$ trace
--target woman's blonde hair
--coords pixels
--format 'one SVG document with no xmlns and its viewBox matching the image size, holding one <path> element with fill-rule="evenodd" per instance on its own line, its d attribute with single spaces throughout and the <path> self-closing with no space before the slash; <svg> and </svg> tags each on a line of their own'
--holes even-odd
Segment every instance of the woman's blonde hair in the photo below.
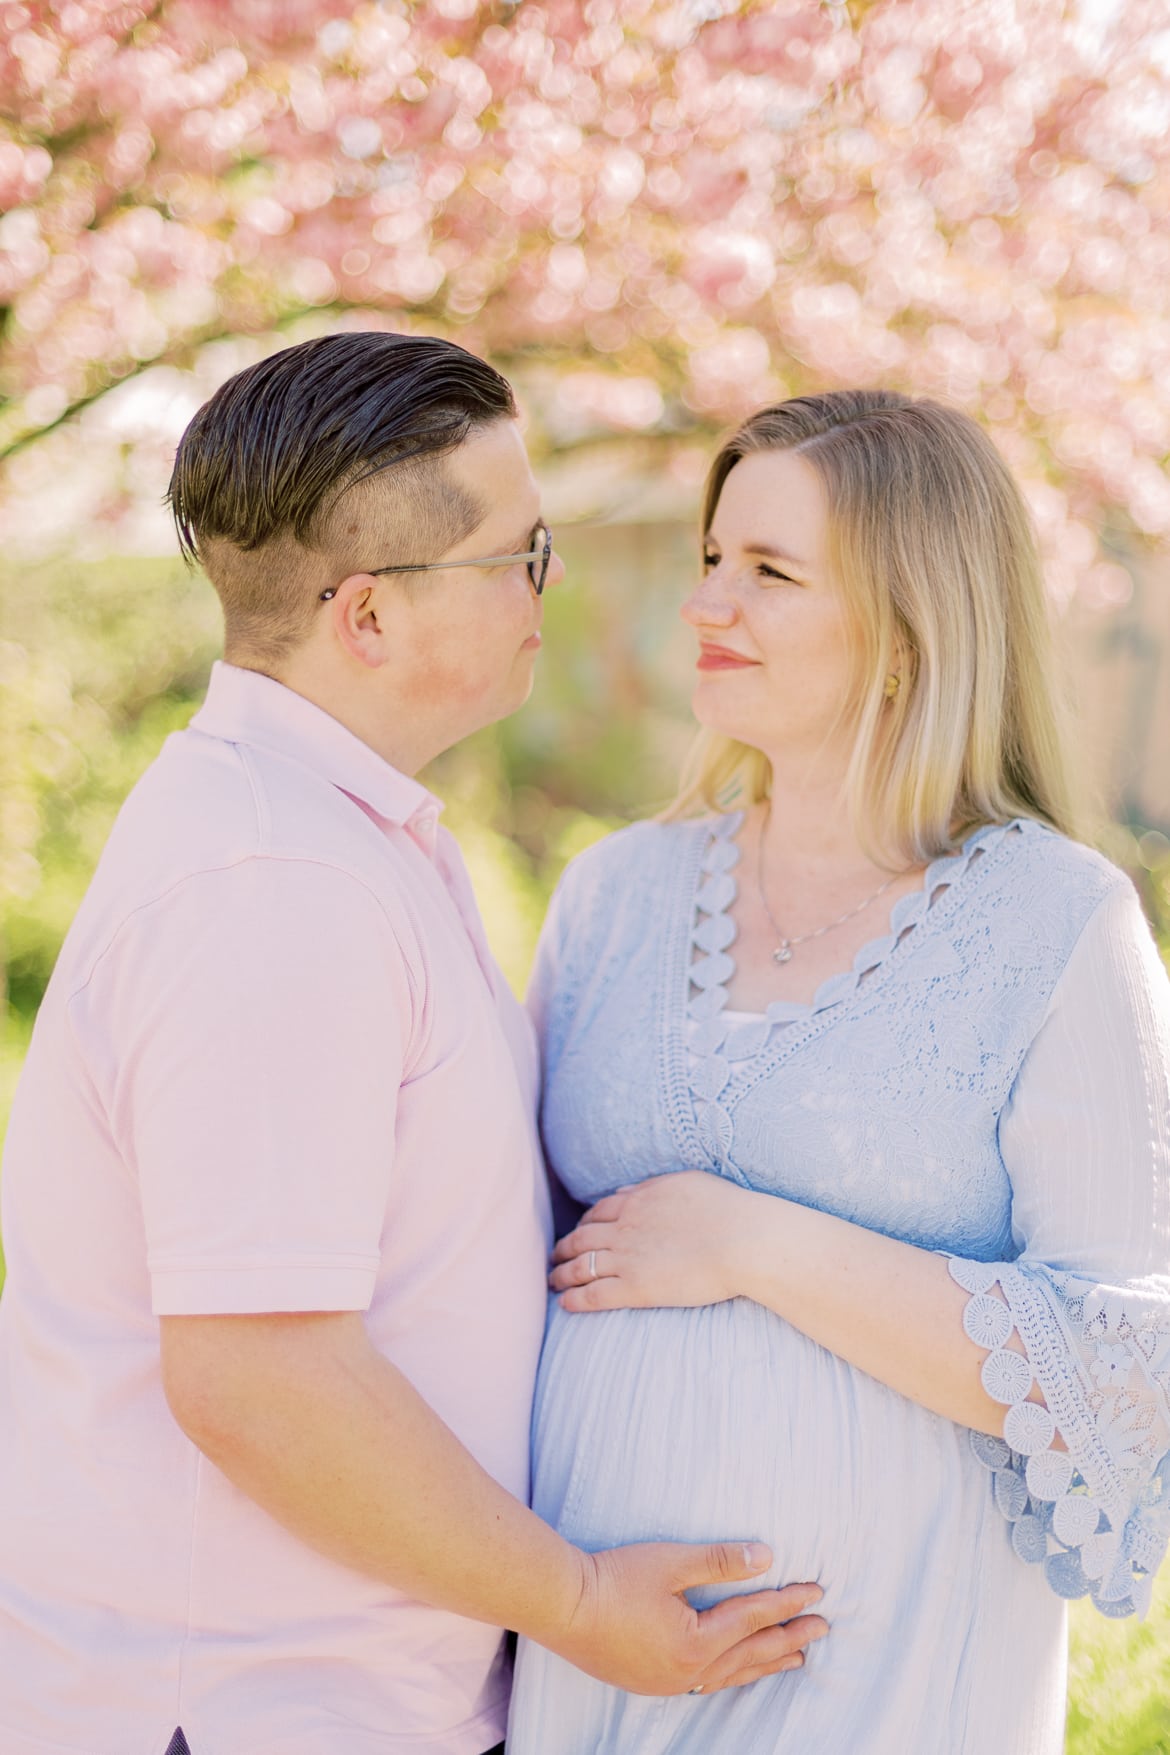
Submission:
<svg viewBox="0 0 1170 1755">
<path fill-rule="evenodd" d="M 1031 520 L 1019 489 L 994 445 L 972 418 L 944 405 L 891 392 L 857 390 L 802 397 L 759 410 L 720 448 L 708 474 L 701 520 L 706 538 L 727 476 L 743 456 L 793 450 L 817 470 L 828 504 L 828 560 L 843 592 L 855 633 L 854 744 L 847 782 L 847 805 L 868 849 L 888 863 L 919 863 L 952 850 L 976 827 L 1025 815 L 1074 835 L 1080 826 L 1058 724 L 1046 599 Z M 770 796 L 770 765 L 760 750 L 705 730 L 693 748 L 668 818 L 741 806 Z M 886 689 L 891 674 L 900 679 L 892 699 Z"/>
</svg>

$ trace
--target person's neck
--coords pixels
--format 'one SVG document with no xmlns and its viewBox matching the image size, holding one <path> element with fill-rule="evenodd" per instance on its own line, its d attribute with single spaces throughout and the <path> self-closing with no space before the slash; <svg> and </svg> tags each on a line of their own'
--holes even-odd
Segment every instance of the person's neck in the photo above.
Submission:
<svg viewBox="0 0 1170 1755">
<path fill-rule="evenodd" d="M 771 796 L 758 807 L 757 834 L 763 833 L 767 868 L 779 883 L 785 883 L 791 873 L 806 882 L 811 878 L 832 881 L 882 870 L 862 845 L 846 803 L 844 771 L 795 773 L 773 762 Z"/>
<path fill-rule="evenodd" d="M 226 657 L 228 663 L 266 675 L 312 703 L 341 724 L 399 772 L 412 778 L 448 746 L 429 724 L 414 723 L 404 714 L 396 717 L 383 700 L 375 702 L 353 685 L 353 677 L 334 678 L 291 658 L 274 665 L 242 655 Z"/>
</svg>

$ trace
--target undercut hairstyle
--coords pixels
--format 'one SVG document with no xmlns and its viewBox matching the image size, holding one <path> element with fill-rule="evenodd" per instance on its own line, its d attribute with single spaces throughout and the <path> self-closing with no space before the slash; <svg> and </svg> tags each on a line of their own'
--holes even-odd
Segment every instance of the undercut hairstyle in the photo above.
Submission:
<svg viewBox="0 0 1170 1755">
<path fill-rule="evenodd" d="M 297 647 L 309 632 L 322 592 L 355 572 L 433 562 L 472 533 L 488 510 L 445 471 L 444 460 L 474 432 L 518 413 L 509 383 L 487 363 L 445 339 L 359 331 L 317 338 L 275 353 L 229 378 L 196 413 L 179 444 L 167 496 L 185 559 L 203 566 L 221 601 L 225 623 L 225 654 L 271 668 Z"/>
<path fill-rule="evenodd" d="M 1025 816 L 1074 836 L 1084 832 L 1083 808 L 1071 780 L 1053 664 L 1047 601 L 1031 518 L 1017 483 L 989 437 L 970 415 L 927 399 L 873 389 L 805 396 L 765 408 L 749 418 L 719 449 L 707 477 L 701 523 L 705 542 L 727 477 L 745 456 L 786 451 L 800 455 L 819 477 L 827 505 L 827 564 L 845 603 L 852 636 L 853 686 L 841 711 L 852 732 L 852 757 L 843 802 L 869 851 L 892 869 L 952 852 L 975 827 Z M 762 751 L 705 729 L 695 743 L 668 820 L 700 810 L 737 808 L 770 796 L 771 769 Z"/>
</svg>

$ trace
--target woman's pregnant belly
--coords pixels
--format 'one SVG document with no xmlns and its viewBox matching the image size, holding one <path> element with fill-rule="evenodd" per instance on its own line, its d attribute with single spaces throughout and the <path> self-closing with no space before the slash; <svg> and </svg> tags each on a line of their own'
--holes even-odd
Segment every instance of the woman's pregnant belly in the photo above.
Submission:
<svg viewBox="0 0 1170 1755">
<path fill-rule="evenodd" d="M 936 1597 L 940 1562 L 970 1603 L 970 1563 L 988 1512 L 988 1483 L 961 1429 L 919 1407 L 828 1353 L 760 1305 L 739 1299 L 711 1307 L 569 1315 L 553 1302 L 538 1382 L 534 1418 L 534 1508 L 569 1539 L 590 1550 L 642 1540 L 764 1540 L 773 1550 L 774 1564 L 764 1583 L 816 1580 L 824 1590 L 823 1613 L 839 1628 L 845 1623 L 885 1624 L 895 1599 L 913 1597 L 928 1569 Z M 700 1608 L 735 1590 L 758 1589 L 758 1581 L 689 1592 Z"/>
<path fill-rule="evenodd" d="M 571 1315 L 552 1307 L 537 1387 L 534 1430 L 534 1505 L 566 1537 L 589 1550 L 641 1540 L 763 1539 L 773 1549 L 774 1565 L 759 1581 L 688 1592 L 697 1607 L 760 1585 L 815 1580 L 830 1635 L 809 1649 L 803 1670 L 696 1701 L 648 1702 L 595 1684 L 540 1647 L 522 1642 L 508 1740 L 517 1755 L 707 1755 L 712 1749 L 806 1755 L 1057 1755 L 1063 1737 L 1064 1607 L 1047 1589 L 1042 1570 L 1018 1560 L 964 1430 L 918 1407 L 824 1351 L 763 1307 L 738 1300 L 706 1308 Z"/>
</svg>

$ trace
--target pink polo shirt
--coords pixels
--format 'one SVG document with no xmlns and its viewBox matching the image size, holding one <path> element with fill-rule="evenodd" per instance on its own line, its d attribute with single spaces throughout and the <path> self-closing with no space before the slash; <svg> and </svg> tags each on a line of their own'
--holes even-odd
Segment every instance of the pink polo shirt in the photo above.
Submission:
<svg viewBox="0 0 1170 1755">
<path fill-rule="evenodd" d="M 125 803 L 50 981 L 14 1106 L 1 1183 L 8 1279 L 0 1306 L 0 1750 L 5 1755 L 161 1755 L 179 1723 L 195 1755 L 479 1755 L 502 1737 L 508 1678 L 498 1631 L 426 1605 L 315 1554 L 229 1483 L 174 1423 L 161 1389 L 157 1317 L 164 1314 L 363 1310 L 372 1342 L 406 1374 L 486 1469 L 519 1498 L 526 1495 L 530 1401 L 544 1317 L 548 1205 L 534 1129 L 536 1055 L 527 1022 L 491 959 L 462 860 L 430 794 L 304 698 L 257 674 L 220 664 L 191 728 L 173 737 Z"/>
</svg>

